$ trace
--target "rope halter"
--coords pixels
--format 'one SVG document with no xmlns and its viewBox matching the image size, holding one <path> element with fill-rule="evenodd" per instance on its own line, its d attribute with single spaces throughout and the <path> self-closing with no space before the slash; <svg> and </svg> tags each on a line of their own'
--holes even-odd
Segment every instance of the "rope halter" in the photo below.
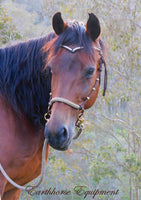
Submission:
<svg viewBox="0 0 141 200">
<path fill-rule="evenodd" d="M 80 111 L 80 114 L 79 114 L 76 122 L 75 125 L 78 129 L 77 133 L 73 138 L 73 139 L 77 139 L 81 133 L 83 129 L 83 124 L 84 120 L 83 118 L 84 110 L 84 106 L 90 98 L 95 90 L 96 90 L 96 87 L 98 80 L 100 85 L 101 72 L 102 70 L 102 64 L 104 64 L 105 70 L 104 83 L 104 87 L 103 96 L 105 96 L 105 94 L 107 86 L 107 72 L 106 65 L 105 61 L 103 57 L 103 53 L 100 44 L 99 47 L 92 47 L 99 52 L 100 56 L 100 60 L 99 64 L 100 66 L 98 70 L 99 71 L 98 76 L 96 79 L 96 81 L 91 91 L 84 102 L 80 105 L 76 104 L 73 102 L 65 98 L 60 97 L 56 97 L 52 98 L 50 92 L 50 99 L 48 108 L 48 112 L 46 113 L 45 113 L 44 117 L 47 123 L 49 119 L 51 114 L 51 110 L 54 103 L 57 102 L 63 103 L 75 109 Z M 61 47 L 67 50 L 72 53 L 76 53 L 74 52 L 79 51 L 83 49 L 85 48 L 83 46 L 72 48 L 69 47 L 65 45 L 61 45 Z"/>
</svg>

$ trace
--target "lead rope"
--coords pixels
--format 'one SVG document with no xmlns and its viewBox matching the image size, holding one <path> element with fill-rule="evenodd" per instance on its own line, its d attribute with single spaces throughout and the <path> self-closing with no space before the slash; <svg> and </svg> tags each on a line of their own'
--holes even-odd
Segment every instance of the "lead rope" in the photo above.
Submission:
<svg viewBox="0 0 141 200">
<path fill-rule="evenodd" d="M 17 188 L 28 192 L 29 191 L 34 189 L 38 187 L 41 183 L 45 174 L 46 157 L 47 150 L 49 147 L 49 145 L 46 139 L 44 141 L 42 153 L 42 161 L 41 170 L 41 174 L 39 180 L 37 184 L 33 186 L 29 185 L 25 187 L 18 184 L 13 181 L 7 174 L 3 168 L 1 164 L 0 162 L 0 170 L 3 175 L 8 181 L 10 183 Z"/>
</svg>

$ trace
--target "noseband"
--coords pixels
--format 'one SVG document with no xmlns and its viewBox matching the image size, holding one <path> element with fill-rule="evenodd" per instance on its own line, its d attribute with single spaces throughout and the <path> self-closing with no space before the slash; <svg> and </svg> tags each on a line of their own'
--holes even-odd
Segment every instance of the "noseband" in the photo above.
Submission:
<svg viewBox="0 0 141 200">
<path fill-rule="evenodd" d="M 100 47 L 92 47 L 99 52 L 100 56 L 99 66 L 100 66 L 98 70 L 99 71 L 98 76 L 96 79 L 96 81 L 91 91 L 84 102 L 83 103 L 79 105 L 67 99 L 60 97 L 56 97 L 52 98 L 52 94 L 50 92 L 50 99 L 48 108 L 48 112 L 44 115 L 45 120 L 48 122 L 49 119 L 51 114 L 51 109 L 54 103 L 57 102 L 63 103 L 75 109 L 80 111 L 80 113 L 76 122 L 75 125 L 78 129 L 76 136 L 73 137 L 73 139 L 77 139 L 81 133 L 83 129 L 83 124 L 84 120 L 83 118 L 84 110 L 84 106 L 91 97 L 93 93 L 96 89 L 97 81 L 100 85 L 101 74 L 102 68 L 103 63 L 105 68 L 104 83 L 104 87 L 103 96 L 105 96 L 106 89 L 107 87 L 107 74 L 106 63 L 104 59 L 103 54 L 101 47 L 101 45 L 98 46 Z M 60 46 L 72 53 L 75 53 L 76 51 L 80 51 L 80 50 L 85 48 L 81 46 L 73 48 L 73 49 L 65 45 Z"/>
</svg>

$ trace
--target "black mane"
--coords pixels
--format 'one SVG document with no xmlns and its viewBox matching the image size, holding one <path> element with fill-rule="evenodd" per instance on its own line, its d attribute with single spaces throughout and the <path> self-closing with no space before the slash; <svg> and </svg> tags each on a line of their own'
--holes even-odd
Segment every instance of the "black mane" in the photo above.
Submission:
<svg viewBox="0 0 141 200">
<path fill-rule="evenodd" d="M 7 99 L 12 106 L 16 112 L 24 112 L 26 116 L 35 126 L 40 127 L 44 125 L 44 121 L 43 116 L 46 111 L 47 111 L 49 98 L 49 93 L 51 89 L 51 76 L 46 77 L 46 72 L 44 71 L 45 63 L 45 58 L 47 57 L 47 53 L 43 53 L 42 49 L 45 44 L 54 37 L 54 33 L 49 35 L 50 36 L 39 39 L 31 40 L 27 42 L 18 44 L 4 49 L 0 49 L 0 93 L 3 97 Z"/>
<path fill-rule="evenodd" d="M 84 47 L 86 51 L 89 55 L 93 52 L 92 45 L 92 41 L 86 33 L 85 26 L 75 21 L 75 22 L 68 23 L 66 30 L 59 36 L 56 36 L 53 32 L 46 37 L 18 44 L 17 45 L 2 49 L 0 49 L 0 94 L 9 101 L 15 111 L 20 113 L 22 111 L 31 122 L 37 127 L 43 127 L 45 123 L 43 116 L 45 112 L 47 112 L 49 98 L 49 94 L 51 89 L 51 75 L 46 74 L 46 70 L 44 70 L 46 65 L 46 60 L 48 56 L 50 51 L 53 51 L 55 55 L 62 45 L 69 45 L 76 44 Z M 44 47 L 48 46 L 48 48 Z M 53 41 L 53 43 L 50 42 Z"/>
</svg>

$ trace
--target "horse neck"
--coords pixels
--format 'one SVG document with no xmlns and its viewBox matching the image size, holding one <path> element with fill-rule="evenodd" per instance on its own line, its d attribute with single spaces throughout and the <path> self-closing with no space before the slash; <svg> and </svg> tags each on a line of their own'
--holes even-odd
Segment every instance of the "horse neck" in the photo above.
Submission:
<svg viewBox="0 0 141 200">
<path fill-rule="evenodd" d="M 47 110 L 49 98 L 50 87 L 51 77 L 46 78 L 44 75 L 43 70 L 45 66 L 44 60 L 47 55 L 43 54 L 42 49 L 43 45 L 45 44 L 46 38 L 36 40 L 32 40 L 25 43 L 21 43 L 15 46 L 3 49 L 0 50 L 0 59 L 1 63 L 0 70 L 1 74 L 0 79 L 0 90 L 1 94 L 7 98 L 10 104 L 11 104 L 15 111 L 20 113 L 22 111 L 31 122 L 35 126 L 40 127 L 44 126 L 44 122 L 43 117 L 44 114 Z"/>
</svg>

